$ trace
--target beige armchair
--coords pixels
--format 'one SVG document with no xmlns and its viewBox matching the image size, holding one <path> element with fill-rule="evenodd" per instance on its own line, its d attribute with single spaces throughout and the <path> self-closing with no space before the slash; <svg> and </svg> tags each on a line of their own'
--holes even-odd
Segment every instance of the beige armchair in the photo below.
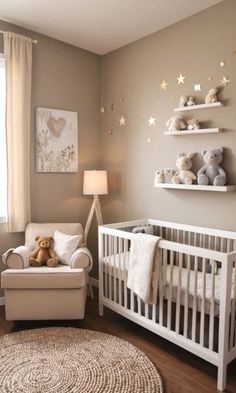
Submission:
<svg viewBox="0 0 236 393">
<path fill-rule="evenodd" d="M 92 267 L 92 257 L 89 251 L 83 243 L 83 229 L 80 223 L 31 223 L 27 225 L 25 233 L 25 245 L 7 251 L 2 258 L 8 269 L 2 272 L 1 277 L 1 287 L 5 289 L 5 298 L 6 320 L 37 320 L 60 319 L 83 319 L 85 310 L 87 287 L 89 283 L 89 278 L 88 274 Z M 53 236 L 55 230 L 71 235 L 82 235 L 79 245 L 71 257 L 70 265 L 59 265 L 53 268 L 47 266 L 35 267 L 29 266 L 29 257 L 35 245 L 35 237 L 38 235 Z"/>
</svg>

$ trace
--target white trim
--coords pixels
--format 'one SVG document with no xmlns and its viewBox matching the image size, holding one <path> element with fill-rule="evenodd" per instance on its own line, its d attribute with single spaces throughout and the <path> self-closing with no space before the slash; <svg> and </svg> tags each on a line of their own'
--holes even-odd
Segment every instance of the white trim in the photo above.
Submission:
<svg viewBox="0 0 236 393">
<path fill-rule="evenodd" d="M 93 287 L 99 288 L 99 283 L 98 279 L 96 279 L 92 277 L 89 278 L 90 285 L 95 286 Z"/>
<path fill-rule="evenodd" d="M 217 103 L 205 104 L 195 105 L 183 107 L 178 107 L 174 109 L 175 112 L 179 112 L 192 110 L 199 109 L 206 109 L 216 107 L 222 107 L 225 105 L 221 102 L 215 102 Z"/>
<path fill-rule="evenodd" d="M 4 306 L 5 304 L 5 297 L 3 296 L 1 297 L 0 298 L 0 306 Z"/>
<path fill-rule="evenodd" d="M 193 184 L 191 185 L 182 184 L 162 183 L 158 183 L 153 187 L 157 188 L 168 189 L 178 189 L 187 190 L 202 191 L 206 191 L 225 192 L 229 192 L 236 191 L 236 187 L 235 185 L 221 186 L 217 186 L 205 185 L 207 186 Z"/>
<path fill-rule="evenodd" d="M 188 130 L 170 131 L 165 131 L 164 134 L 166 135 L 173 136 L 177 136 L 193 134 L 206 134 L 219 133 L 223 130 L 219 128 L 209 128 L 207 129 L 202 129 L 192 130 Z"/>
</svg>

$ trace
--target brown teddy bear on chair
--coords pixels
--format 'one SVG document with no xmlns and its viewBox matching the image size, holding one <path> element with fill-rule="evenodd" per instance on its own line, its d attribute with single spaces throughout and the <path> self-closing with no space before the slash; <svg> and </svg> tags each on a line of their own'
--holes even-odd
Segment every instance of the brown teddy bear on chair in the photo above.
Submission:
<svg viewBox="0 0 236 393">
<path fill-rule="evenodd" d="M 56 267 L 59 261 L 59 260 L 55 252 L 52 247 L 53 239 L 52 237 L 38 236 L 34 239 L 37 241 L 37 246 L 32 253 L 29 259 L 30 263 L 31 266 L 38 267 L 43 265 L 47 265 L 49 267 Z"/>
</svg>

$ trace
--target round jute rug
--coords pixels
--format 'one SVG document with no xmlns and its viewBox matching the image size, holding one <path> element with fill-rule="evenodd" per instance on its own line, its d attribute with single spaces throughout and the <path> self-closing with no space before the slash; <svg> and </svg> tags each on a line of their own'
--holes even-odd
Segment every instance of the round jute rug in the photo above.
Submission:
<svg viewBox="0 0 236 393">
<path fill-rule="evenodd" d="M 131 344 L 116 337 L 98 332 L 73 328 L 43 328 L 8 334 L 0 339 L 0 393 L 109 393 L 163 393 L 162 381 L 159 373 L 151 361 L 147 358 L 145 354 Z"/>
</svg>

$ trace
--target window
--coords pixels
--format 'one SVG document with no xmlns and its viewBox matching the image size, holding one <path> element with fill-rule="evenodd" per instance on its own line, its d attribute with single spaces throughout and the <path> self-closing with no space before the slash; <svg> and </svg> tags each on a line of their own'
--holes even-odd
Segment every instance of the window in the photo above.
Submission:
<svg viewBox="0 0 236 393">
<path fill-rule="evenodd" d="M 7 171 L 6 148 L 6 129 L 5 122 L 6 100 L 6 78 L 5 61 L 3 55 L 0 54 L 0 221 L 5 221 L 7 214 Z"/>
</svg>

